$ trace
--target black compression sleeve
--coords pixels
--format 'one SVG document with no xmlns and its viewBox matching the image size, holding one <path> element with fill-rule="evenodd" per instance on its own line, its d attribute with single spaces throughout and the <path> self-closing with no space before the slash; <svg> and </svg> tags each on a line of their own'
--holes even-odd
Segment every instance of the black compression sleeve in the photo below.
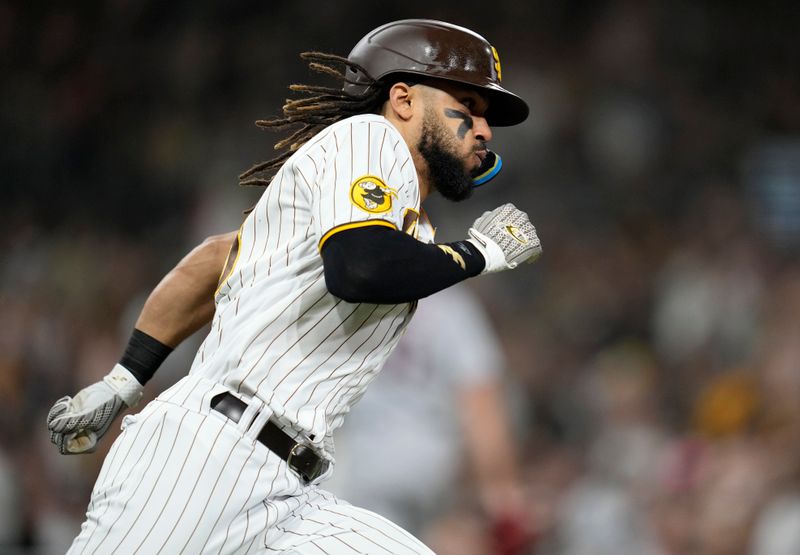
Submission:
<svg viewBox="0 0 800 555">
<path fill-rule="evenodd" d="M 369 226 L 339 232 L 330 237 L 324 244 L 321 252 L 324 264 L 326 284 L 330 292 L 348 302 L 361 302 L 385 304 L 394 304 L 418 300 L 480 273 L 486 264 L 484 258 L 472 244 L 466 241 L 444 244 L 429 244 L 423 243 L 404 233 L 381 226 Z"/>
<path fill-rule="evenodd" d="M 145 384 L 154 374 L 160 365 L 172 351 L 173 349 L 147 334 L 135 328 L 119 363 L 134 375 L 141 385 Z"/>
</svg>

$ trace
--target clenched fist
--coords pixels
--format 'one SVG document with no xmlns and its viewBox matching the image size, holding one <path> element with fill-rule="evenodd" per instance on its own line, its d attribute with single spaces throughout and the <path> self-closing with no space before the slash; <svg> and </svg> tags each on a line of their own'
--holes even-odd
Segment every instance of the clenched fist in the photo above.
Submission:
<svg viewBox="0 0 800 555">
<path fill-rule="evenodd" d="M 47 421 L 51 442 L 57 446 L 61 454 L 75 454 L 90 453 L 95 450 L 98 440 L 105 434 L 116 417 L 124 406 L 131 407 L 136 406 L 142 395 L 142 386 L 126 368 L 118 364 L 102 380 L 83 389 L 74 398 L 67 396 L 59 399 L 49 411 Z"/>
<path fill-rule="evenodd" d="M 507 203 L 491 211 L 486 212 L 474 222 L 468 233 L 470 242 L 479 250 L 486 260 L 486 265 L 482 273 L 491 273 L 514 268 L 520 263 L 525 261 L 532 262 L 540 256 L 542 249 L 538 236 L 526 213 L 518 209 L 512 203 Z"/>
</svg>

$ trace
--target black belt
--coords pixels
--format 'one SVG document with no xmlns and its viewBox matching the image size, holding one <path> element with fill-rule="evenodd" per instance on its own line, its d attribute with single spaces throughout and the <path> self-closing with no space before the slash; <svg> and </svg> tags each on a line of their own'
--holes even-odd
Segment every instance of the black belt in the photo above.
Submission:
<svg viewBox="0 0 800 555">
<path fill-rule="evenodd" d="M 290 468 L 300 475 L 307 482 L 311 482 L 327 470 L 328 463 L 308 446 L 295 441 L 277 426 L 273 421 L 269 420 L 258 434 L 257 440 L 284 460 Z M 245 402 L 228 392 L 224 392 L 214 396 L 211 400 L 211 408 L 221 413 L 233 421 L 238 423 L 248 406 Z"/>
</svg>

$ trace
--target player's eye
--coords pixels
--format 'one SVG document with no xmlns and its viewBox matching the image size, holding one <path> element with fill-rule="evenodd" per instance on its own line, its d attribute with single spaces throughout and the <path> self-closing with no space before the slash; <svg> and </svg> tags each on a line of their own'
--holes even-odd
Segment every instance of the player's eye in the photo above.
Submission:
<svg viewBox="0 0 800 555">
<path fill-rule="evenodd" d="M 471 96 L 465 96 L 459 99 L 459 103 L 467 109 L 468 115 L 482 117 L 486 109 L 486 103 L 478 97 L 470 95 Z"/>
</svg>

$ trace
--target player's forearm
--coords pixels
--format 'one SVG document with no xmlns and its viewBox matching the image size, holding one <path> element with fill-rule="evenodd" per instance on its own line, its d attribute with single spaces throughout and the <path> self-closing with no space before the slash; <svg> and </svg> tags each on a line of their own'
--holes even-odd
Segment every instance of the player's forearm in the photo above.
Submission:
<svg viewBox="0 0 800 555">
<path fill-rule="evenodd" d="M 461 394 L 460 399 L 462 408 L 461 417 L 464 430 L 466 447 L 476 479 L 478 490 L 483 506 L 488 513 L 495 515 L 515 508 L 521 502 L 517 463 L 517 454 L 511 437 L 510 424 L 506 416 L 499 386 L 493 382 L 469 388 Z"/>
<path fill-rule="evenodd" d="M 48 413 L 48 426 L 52 440 L 62 454 L 93 453 L 99 439 L 103 436 L 124 406 L 131 407 L 136 405 L 142 396 L 143 388 L 175 346 L 210 320 L 214 311 L 213 293 L 235 233 L 210 238 L 192 251 L 169 272 L 149 296 L 142 311 L 120 361 L 102 380 L 85 388 L 73 398 L 65 397 L 59 400 Z"/>
<path fill-rule="evenodd" d="M 322 254 L 324 263 L 326 284 L 331 293 L 349 302 L 361 302 L 387 304 L 409 302 L 423 298 L 480 273 L 484 266 L 484 258 L 470 243 L 450 244 L 425 244 L 404 233 L 383 227 L 375 226 L 342 231 L 332 236 L 323 247 Z"/>
<path fill-rule="evenodd" d="M 181 260 L 176 267 L 167 274 L 149 296 L 136 323 L 135 327 L 160 342 L 171 347 L 175 347 L 210 321 L 214 313 L 214 301 L 213 296 L 229 250 L 236 233 L 232 232 L 227 234 L 210 237 Z"/>
</svg>

